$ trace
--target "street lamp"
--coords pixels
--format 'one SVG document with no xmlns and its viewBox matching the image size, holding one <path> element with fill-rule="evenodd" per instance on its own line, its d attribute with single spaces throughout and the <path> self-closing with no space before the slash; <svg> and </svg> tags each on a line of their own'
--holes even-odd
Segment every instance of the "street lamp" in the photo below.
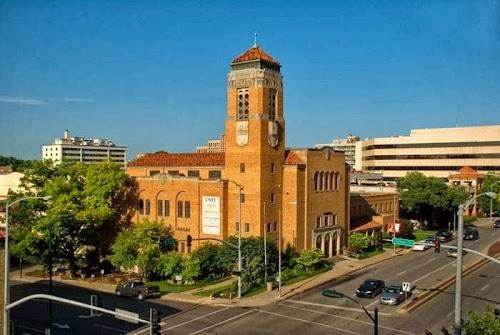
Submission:
<svg viewBox="0 0 500 335">
<path fill-rule="evenodd" d="M 366 308 L 357 301 L 351 297 L 340 292 L 333 290 L 328 289 L 322 292 L 322 295 L 326 297 L 335 298 L 346 298 L 357 304 L 366 314 L 373 322 L 374 324 L 374 335 L 378 335 L 378 308 L 374 308 L 374 316 L 372 316 Z"/>
<path fill-rule="evenodd" d="M 464 217 L 464 212 L 471 204 L 475 200 L 479 197 L 483 195 L 487 196 L 493 199 L 497 198 L 495 192 L 485 192 L 476 195 L 467 201 L 463 204 L 459 205 L 458 210 L 458 221 L 457 244 L 457 251 L 456 272 L 455 295 L 455 304 L 454 327 L 454 335 L 461 335 L 461 292 L 463 257 L 463 239 Z"/>
<path fill-rule="evenodd" d="M 4 282 L 4 318 L 3 333 L 8 335 L 9 313 L 6 307 L 10 302 L 9 279 L 10 266 L 9 249 L 9 207 L 10 207 L 19 202 L 30 199 L 41 199 L 47 202 L 52 196 L 33 196 L 31 197 L 26 197 L 18 199 L 10 203 L 9 204 L 8 199 L 6 203 L 5 216 L 5 222 L 4 226 L 5 230 L 5 244 L 4 251 L 5 255 Z"/>
<path fill-rule="evenodd" d="M 241 210 L 242 194 L 243 186 L 240 184 L 232 180 L 228 179 L 220 179 L 220 181 L 225 181 L 230 182 L 234 184 L 238 187 L 239 202 L 238 215 L 238 289 L 237 298 L 240 299 L 241 297 L 241 289 L 242 285 L 241 278 L 242 265 L 241 250 L 241 231 L 242 227 L 241 216 Z"/>
</svg>

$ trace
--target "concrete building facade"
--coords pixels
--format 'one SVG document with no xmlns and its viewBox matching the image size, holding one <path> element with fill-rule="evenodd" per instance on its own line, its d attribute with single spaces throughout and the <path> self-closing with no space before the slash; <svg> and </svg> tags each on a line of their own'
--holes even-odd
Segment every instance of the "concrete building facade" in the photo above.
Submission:
<svg viewBox="0 0 500 335">
<path fill-rule="evenodd" d="M 243 237 L 267 235 L 270 239 L 278 239 L 278 234 L 282 235 L 282 246 L 290 245 L 300 250 L 318 247 L 329 257 L 342 252 L 349 229 L 349 178 L 343 153 L 329 149 L 285 149 L 285 125 L 283 105 L 283 80 L 280 63 L 255 45 L 233 60 L 228 77 L 227 96 L 227 113 L 225 125 L 225 151 L 221 153 L 183 153 L 175 154 L 163 152 L 145 155 L 130 163 L 127 168 L 128 173 L 137 178 L 140 190 L 140 203 L 136 221 L 146 218 L 157 220 L 171 226 L 177 239 L 181 240 L 179 247 L 180 252 L 189 252 L 184 242 L 188 234 L 195 238 L 211 238 L 224 239 L 238 234 L 239 229 Z M 203 241 L 194 241 L 192 247 L 197 248 Z"/>
<path fill-rule="evenodd" d="M 318 149 L 323 149 L 321 148 L 329 147 L 334 150 L 343 152 L 345 156 L 346 162 L 352 169 L 354 169 L 356 156 L 355 152 L 356 148 L 356 144 L 360 139 L 359 137 L 349 134 L 346 138 L 342 139 L 335 139 L 330 143 L 320 144 L 316 144 L 314 147 Z"/>
<path fill-rule="evenodd" d="M 127 163 L 126 156 L 126 147 L 121 146 L 117 146 L 110 140 L 106 140 L 94 138 L 86 139 L 82 137 L 70 137 L 69 132 L 65 130 L 63 138 L 56 138 L 53 144 L 42 146 L 42 160 L 51 160 L 55 162 L 60 162 L 63 160 L 76 160 L 85 163 L 94 163 L 109 159 L 125 168 Z"/>
<path fill-rule="evenodd" d="M 423 129 L 413 129 L 409 136 L 398 136 L 363 140 L 356 143 L 356 161 L 355 170 L 361 171 L 381 173 L 384 180 L 394 180 L 399 177 L 404 177 L 408 172 L 417 171 L 421 172 L 427 176 L 446 178 L 457 171 L 462 167 L 468 166 L 481 173 L 492 172 L 500 173 L 500 124 L 491 126 Z"/>
<path fill-rule="evenodd" d="M 211 153 L 224 152 L 225 150 L 225 136 L 226 135 L 222 134 L 219 139 L 213 140 L 209 140 L 207 144 L 208 145 L 200 146 L 196 147 L 196 152 L 201 153 Z"/>
</svg>

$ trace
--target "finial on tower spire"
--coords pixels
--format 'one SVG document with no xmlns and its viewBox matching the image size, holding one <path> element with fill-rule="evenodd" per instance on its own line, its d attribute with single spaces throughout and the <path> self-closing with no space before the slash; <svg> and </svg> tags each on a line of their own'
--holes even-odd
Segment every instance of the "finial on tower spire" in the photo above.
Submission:
<svg viewBox="0 0 500 335">
<path fill-rule="evenodd" d="M 257 48 L 258 48 L 257 39 L 257 35 L 259 34 L 255 33 L 254 34 L 254 43 L 252 47 Z"/>
</svg>

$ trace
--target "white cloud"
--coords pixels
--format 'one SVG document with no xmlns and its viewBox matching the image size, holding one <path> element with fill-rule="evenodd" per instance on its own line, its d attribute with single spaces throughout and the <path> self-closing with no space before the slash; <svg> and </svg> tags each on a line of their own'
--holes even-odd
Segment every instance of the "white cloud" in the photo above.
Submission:
<svg viewBox="0 0 500 335">
<path fill-rule="evenodd" d="M 6 96 L 0 95 L 0 103 L 12 103 L 16 104 L 33 105 L 44 105 L 48 103 L 42 100 L 29 98 L 23 98 L 10 96 Z"/>
<path fill-rule="evenodd" d="M 64 97 L 66 98 L 61 98 L 51 99 L 51 101 L 68 102 L 92 102 L 96 101 L 92 98 L 88 98 L 70 97 Z"/>
</svg>

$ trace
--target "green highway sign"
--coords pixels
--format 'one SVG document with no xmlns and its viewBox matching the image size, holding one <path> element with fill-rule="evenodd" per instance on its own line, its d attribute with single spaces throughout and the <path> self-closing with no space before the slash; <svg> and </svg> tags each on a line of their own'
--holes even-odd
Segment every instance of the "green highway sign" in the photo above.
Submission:
<svg viewBox="0 0 500 335">
<path fill-rule="evenodd" d="M 164 240 L 164 244 L 167 245 L 175 245 L 176 241 L 176 239 L 172 238 L 168 238 Z"/>
<path fill-rule="evenodd" d="M 411 247 L 414 245 L 414 240 L 399 238 L 394 238 L 393 237 L 392 242 L 394 245 L 399 245 Z"/>
</svg>

